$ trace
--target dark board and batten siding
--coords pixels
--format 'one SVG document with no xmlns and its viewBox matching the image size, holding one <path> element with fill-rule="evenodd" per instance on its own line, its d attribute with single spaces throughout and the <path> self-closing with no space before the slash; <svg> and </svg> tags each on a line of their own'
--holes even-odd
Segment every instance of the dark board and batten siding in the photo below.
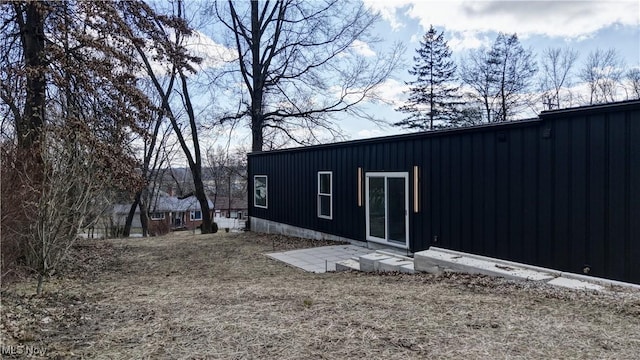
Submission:
<svg viewBox="0 0 640 360">
<path fill-rule="evenodd" d="M 250 182 L 254 175 L 269 175 L 269 209 L 250 207 L 251 216 L 358 240 L 365 241 L 365 207 L 357 204 L 357 170 L 360 166 L 364 172 L 409 172 L 410 209 L 413 208 L 413 166 L 419 166 L 419 213 L 409 212 L 409 239 L 411 251 L 425 250 L 431 245 L 579 273 L 588 268 L 590 275 L 640 283 L 640 100 L 620 103 L 547 112 L 543 112 L 538 119 L 472 128 L 396 136 L 270 152 L 249 154 Z M 317 171 L 333 171 L 333 220 L 322 219 L 317 216 Z"/>
</svg>

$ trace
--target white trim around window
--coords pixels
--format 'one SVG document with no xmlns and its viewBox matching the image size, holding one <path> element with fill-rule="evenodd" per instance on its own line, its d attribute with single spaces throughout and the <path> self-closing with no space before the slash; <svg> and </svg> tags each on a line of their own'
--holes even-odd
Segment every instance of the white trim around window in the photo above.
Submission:
<svg viewBox="0 0 640 360">
<path fill-rule="evenodd" d="M 165 218 L 165 213 L 163 212 L 152 212 L 150 215 L 151 220 L 164 220 Z"/>
<path fill-rule="evenodd" d="M 261 208 L 268 208 L 268 179 L 267 175 L 254 175 L 254 185 L 253 183 L 254 191 L 254 207 Z"/>
<path fill-rule="evenodd" d="M 332 219 L 332 187 L 333 183 L 332 179 L 333 177 L 331 171 L 318 171 L 317 213 L 319 218 L 328 219 Z"/>
<path fill-rule="evenodd" d="M 202 211 L 200 210 L 196 210 L 194 211 L 190 211 L 190 221 L 197 221 L 202 220 Z"/>
</svg>

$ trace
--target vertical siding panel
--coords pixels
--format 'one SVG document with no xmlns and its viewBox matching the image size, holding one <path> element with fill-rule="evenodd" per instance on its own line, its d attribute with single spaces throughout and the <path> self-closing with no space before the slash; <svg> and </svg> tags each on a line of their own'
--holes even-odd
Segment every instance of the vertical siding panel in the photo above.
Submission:
<svg viewBox="0 0 640 360">
<path fill-rule="evenodd" d="M 462 247 L 467 251 L 471 251 L 473 247 L 473 178 L 472 146 L 473 138 L 472 134 L 466 134 L 462 137 L 461 152 L 461 177 L 460 181 L 461 191 L 461 232 L 460 232 Z"/>
<path fill-rule="evenodd" d="M 333 201 L 333 218 L 332 223 L 340 229 L 340 233 L 346 234 L 350 238 L 354 238 L 355 234 L 353 234 L 351 228 L 346 225 L 348 219 L 352 219 L 351 222 L 356 219 L 355 209 L 356 205 L 355 199 L 356 193 L 352 176 L 349 169 L 353 168 L 352 159 L 348 156 L 349 154 L 346 147 L 340 147 L 338 150 L 338 161 L 334 164 L 335 170 L 333 176 L 333 191 L 332 195 Z"/>
<path fill-rule="evenodd" d="M 381 169 L 381 170 L 386 171 L 390 171 L 391 163 L 391 156 L 390 145 L 387 141 L 385 143 L 381 145 L 382 151 L 383 163 Z"/>
<path fill-rule="evenodd" d="M 543 133 L 548 132 L 550 137 L 544 137 L 539 141 L 538 172 L 538 194 L 539 202 L 537 227 L 538 231 L 537 251 L 538 261 L 537 265 L 546 266 L 552 266 L 553 220 L 554 213 L 553 202 L 553 189 L 554 169 L 555 169 L 553 152 L 554 144 L 554 139 L 557 135 L 555 129 L 555 125 L 552 120 L 546 120 L 541 127 Z"/>
<path fill-rule="evenodd" d="M 555 203 L 554 220 L 554 242 L 552 245 L 552 250 L 553 262 L 564 269 L 568 268 L 570 255 L 568 252 L 567 242 L 571 240 L 571 235 L 569 225 L 570 221 L 569 206 L 571 199 L 570 187 L 571 183 L 571 153 L 570 121 L 573 119 L 557 119 L 556 124 L 555 151 L 555 168 L 554 199 Z"/>
<path fill-rule="evenodd" d="M 522 226 L 524 213 L 523 206 L 523 183 L 524 161 L 523 146 L 524 142 L 522 129 L 514 129 L 511 132 L 508 144 L 509 148 L 509 227 L 508 235 L 509 251 L 509 258 L 519 261 L 524 261 L 523 244 L 523 237 Z"/>
<path fill-rule="evenodd" d="M 608 142 L 609 146 L 608 177 L 608 184 L 609 198 L 608 209 L 609 227 L 607 247 L 604 269 L 594 269 L 596 276 L 604 276 L 608 274 L 617 278 L 621 278 L 624 273 L 625 264 L 623 255 L 625 250 L 625 205 L 628 194 L 625 194 L 626 165 L 625 120 L 624 113 L 618 112 L 609 116 L 608 121 Z"/>
<path fill-rule="evenodd" d="M 432 152 L 430 168 L 431 166 L 431 182 L 432 186 L 430 189 L 429 194 L 431 201 L 431 207 L 430 216 L 432 220 L 433 228 L 433 239 L 436 246 L 443 246 L 442 237 L 442 209 L 441 205 L 443 196 L 442 186 L 442 163 L 441 138 L 432 137 L 430 140 Z"/>
<path fill-rule="evenodd" d="M 497 131 L 496 146 L 496 217 L 494 221 L 496 222 L 496 256 L 500 258 L 508 258 L 509 254 L 510 244 L 509 227 L 510 223 L 509 202 L 510 189 L 513 185 L 509 182 L 510 164 L 509 159 L 510 155 L 509 148 L 509 143 L 514 140 L 503 130 Z"/>
<path fill-rule="evenodd" d="M 538 228 L 537 224 L 539 211 L 538 201 L 539 197 L 538 175 L 539 169 L 538 165 L 539 161 L 539 143 L 546 140 L 541 138 L 540 126 L 524 129 L 523 138 L 523 147 L 522 162 L 523 162 L 521 195 L 523 200 L 522 227 L 522 243 L 523 259 L 530 263 L 535 264 L 539 264 L 539 258 L 537 252 L 536 242 L 538 238 Z"/>
<path fill-rule="evenodd" d="M 586 250 L 586 254 L 587 264 L 592 266 L 596 272 L 598 267 L 604 263 L 605 255 L 604 257 L 605 249 L 604 245 L 606 235 L 607 199 L 607 162 L 606 125 L 604 116 L 600 114 L 588 117 L 588 122 L 589 142 L 590 146 L 589 157 L 589 179 L 590 181 L 588 201 L 588 246 Z"/>
<path fill-rule="evenodd" d="M 377 151 L 377 150 L 380 145 L 378 144 L 374 144 L 370 146 L 369 145 L 368 150 L 365 150 L 365 156 L 364 163 L 365 171 L 368 172 L 375 170 L 379 170 L 380 169 L 375 169 L 373 164 L 372 159 L 378 158 L 378 161 L 382 161 L 382 158 L 377 156 L 379 155 Z"/>
<path fill-rule="evenodd" d="M 461 210 L 461 189 L 462 185 L 461 176 L 462 175 L 461 168 L 461 135 L 451 137 L 450 148 L 450 160 L 449 164 L 450 168 L 450 177 L 448 182 L 450 185 L 450 215 L 449 219 L 450 223 L 449 227 L 450 229 L 451 246 L 456 249 L 463 250 L 461 238 L 462 217 Z"/>
<path fill-rule="evenodd" d="M 625 278 L 640 284 L 640 266 L 638 266 L 638 259 L 640 259 L 640 140 L 640 110 L 634 110 L 627 113 L 628 131 L 627 143 L 629 148 L 628 155 L 629 153 L 628 166 L 629 171 L 628 186 L 628 208 L 627 219 L 628 223 L 627 246 L 625 252 L 628 260 L 626 261 Z"/>
<path fill-rule="evenodd" d="M 453 244 L 451 234 L 451 206 L 452 202 L 451 187 L 451 170 L 452 166 L 451 155 L 451 137 L 444 137 L 440 139 L 441 148 L 440 169 L 440 180 L 439 178 L 441 193 L 440 212 L 441 220 L 441 234 L 443 243 L 450 248 Z"/>
<path fill-rule="evenodd" d="M 305 226 L 311 226 L 309 219 L 308 213 L 315 203 L 307 203 L 307 207 L 303 204 L 308 201 L 308 174 L 310 171 L 310 165 L 313 160 L 314 154 L 309 151 L 302 151 L 299 158 L 300 163 L 300 167 L 294 169 L 290 169 L 291 180 L 298 178 L 299 190 L 298 195 L 295 200 L 298 205 L 296 213 L 292 214 L 292 218 L 297 218 L 299 223 Z"/>
<path fill-rule="evenodd" d="M 429 156 L 425 150 L 427 144 L 424 139 L 414 141 L 414 163 L 418 166 L 419 170 L 418 199 L 419 211 L 415 218 L 415 227 L 417 230 L 414 249 L 423 249 L 429 246 L 430 242 L 429 238 L 431 231 L 431 220 L 427 215 L 428 208 L 425 205 L 425 198 L 428 197 L 428 162 Z"/>
<path fill-rule="evenodd" d="M 353 193 L 352 201 L 344 205 L 348 208 L 352 209 L 353 216 L 349 219 L 344 219 L 345 222 L 351 220 L 350 234 L 352 239 L 360 240 L 361 237 L 359 229 L 360 227 L 364 228 L 364 223 L 361 223 L 360 212 L 357 201 L 357 191 L 358 187 L 357 182 L 357 168 L 361 167 L 360 154 L 360 147 L 356 146 L 355 148 L 349 150 L 347 154 L 351 161 L 350 163 L 350 167 L 344 170 L 351 173 L 350 177 L 351 179 L 345 186 L 345 191 Z"/>
<path fill-rule="evenodd" d="M 485 166 L 486 151 L 483 140 L 483 133 L 474 133 L 471 138 L 472 144 L 472 168 L 473 166 L 472 176 L 465 180 L 472 189 L 472 221 L 471 248 L 471 252 L 482 254 L 486 248 L 484 245 L 486 241 L 485 232 L 485 221 L 484 217 L 486 197 L 485 187 L 486 177 L 486 164 Z"/>
<path fill-rule="evenodd" d="M 339 221 L 343 224 L 343 228 L 342 232 L 346 234 L 348 238 L 354 239 L 358 239 L 356 229 L 358 225 L 357 206 L 357 183 L 355 174 L 357 168 L 355 158 L 355 148 L 350 148 L 345 147 L 341 148 L 344 165 L 340 171 L 340 178 L 335 175 L 336 198 L 333 205 L 341 208 L 334 208 L 334 221 Z M 337 194 L 337 189 L 340 189 L 340 195 Z M 347 226 L 347 222 L 351 222 L 351 226 Z M 338 203 L 338 197 L 341 200 Z M 337 214 L 340 210 L 340 215 Z"/>
<path fill-rule="evenodd" d="M 434 230 L 431 203 L 432 199 L 432 195 L 430 191 L 432 187 L 432 157 L 431 148 L 432 138 L 421 139 L 418 143 L 420 152 L 416 159 L 417 164 L 420 168 L 420 194 L 419 198 L 420 204 L 420 211 L 417 218 L 419 223 L 417 225 L 422 227 L 422 234 L 420 238 L 419 249 L 425 249 L 432 244 Z"/>
<path fill-rule="evenodd" d="M 365 172 L 367 171 L 366 162 L 367 151 L 367 147 L 363 145 L 359 147 L 357 155 L 357 165 L 363 168 L 362 181 L 362 205 L 359 209 L 358 214 L 358 218 L 359 220 L 357 224 L 358 226 L 360 237 L 363 241 L 366 239 L 366 234 L 365 221 L 366 223 L 365 214 L 365 209 L 367 201 L 365 197 Z"/>
<path fill-rule="evenodd" d="M 301 212 L 303 219 L 302 223 L 307 227 L 315 228 L 314 216 L 316 212 L 316 200 L 315 191 L 313 191 L 313 197 L 311 197 L 310 190 L 313 189 L 315 190 L 315 186 L 312 187 L 311 183 L 314 170 L 318 168 L 320 153 L 316 151 L 306 151 L 307 158 L 300 178 L 303 184 L 303 191 L 300 197 L 300 201 L 309 204 Z"/>
<path fill-rule="evenodd" d="M 497 182 L 496 147 L 496 141 L 495 132 L 485 132 L 483 135 L 483 146 L 485 150 L 484 154 L 485 164 L 485 175 L 483 179 L 484 193 L 484 219 L 483 223 L 485 229 L 484 234 L 483 255 L 496 254 L 497 247 L 496 242 L 496 226 L 497 220 L 496 197 L 496 189 L 499 187 Z"/>
<path fill-rule="evenodd" d="M 569 269 L 574 272 L 581 272 L 586 260 L 586 256 L 585 251 L 586 247 L 587 235 L 586 231 L 587 225 L 587 183 L 588 179 L 587 166 L 587 132 L 586 119 L 583 117 L 578 117 L 572 120 L 571 147 L 571 168 L 572 180 L 570 185 L 571 197 L 570 219 L 571 237 L 568 241 L 569 245 L 567 250 L 571 263 Z"/>
</svg>

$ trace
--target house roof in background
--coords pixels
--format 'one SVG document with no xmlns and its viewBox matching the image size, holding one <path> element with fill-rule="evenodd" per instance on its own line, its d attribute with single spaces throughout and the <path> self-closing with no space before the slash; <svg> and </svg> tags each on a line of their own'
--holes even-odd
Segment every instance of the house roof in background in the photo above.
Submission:
<svg viewBox="0 0 640 360">
<path fill-rule="evenodd" d="M 231 202 L 231 209 L 248 209 L 247 200 L 248 199 L 244 198 L 232 197 Z M 217 196 L 215 203 L 215 210 L 224 210 L 229 209 L 229 198 L 225 196 Z"/>
<path fill-rule="evenodd" d="M 170 196 L 159 196 L 150 207 L 150 212 L 181 212 L 201 210 L 201 206 L 194 195 L 180 199 L 181 198 Z M 113 207 L 113 213 L 119 214 L 128 213 L 131 207 L 131 204 L 115 204 Z M 214 209 L 214 203 L 208 198 L 209 209 Z"/>
</svg>

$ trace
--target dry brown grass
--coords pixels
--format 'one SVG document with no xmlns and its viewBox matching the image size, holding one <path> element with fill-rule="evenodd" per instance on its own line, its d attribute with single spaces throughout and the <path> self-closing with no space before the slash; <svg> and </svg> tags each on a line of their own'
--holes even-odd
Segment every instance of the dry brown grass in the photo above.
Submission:
<svg viewBox="0 0 640 360">
<path fill-rule="evenodd" d="M 240 234 L 193 235 L 185 233 L 156 238 L 85 242 L 74 251 L 75 259 L 63 275 L 46 284 L 44 297 L 32 297 L 34 283 L 15 283 L 2 292 L 2 344 L 43 346 L 49 358 L 170 359 L 210 358 L 231 359 L 326 359 L 520 358 L 524 359 L 577 358 L 634 359 L 640 354 L 640 293 L 631 291 L 600 293 L 566 290 L 528 282 L 515 282 L 478 276 L 453 275 L 383 275 L 356 273 L 310 274 L 263 256 L 264 252 L 313 245 L 307 241 L 248 233 Z"/>
</svg>

